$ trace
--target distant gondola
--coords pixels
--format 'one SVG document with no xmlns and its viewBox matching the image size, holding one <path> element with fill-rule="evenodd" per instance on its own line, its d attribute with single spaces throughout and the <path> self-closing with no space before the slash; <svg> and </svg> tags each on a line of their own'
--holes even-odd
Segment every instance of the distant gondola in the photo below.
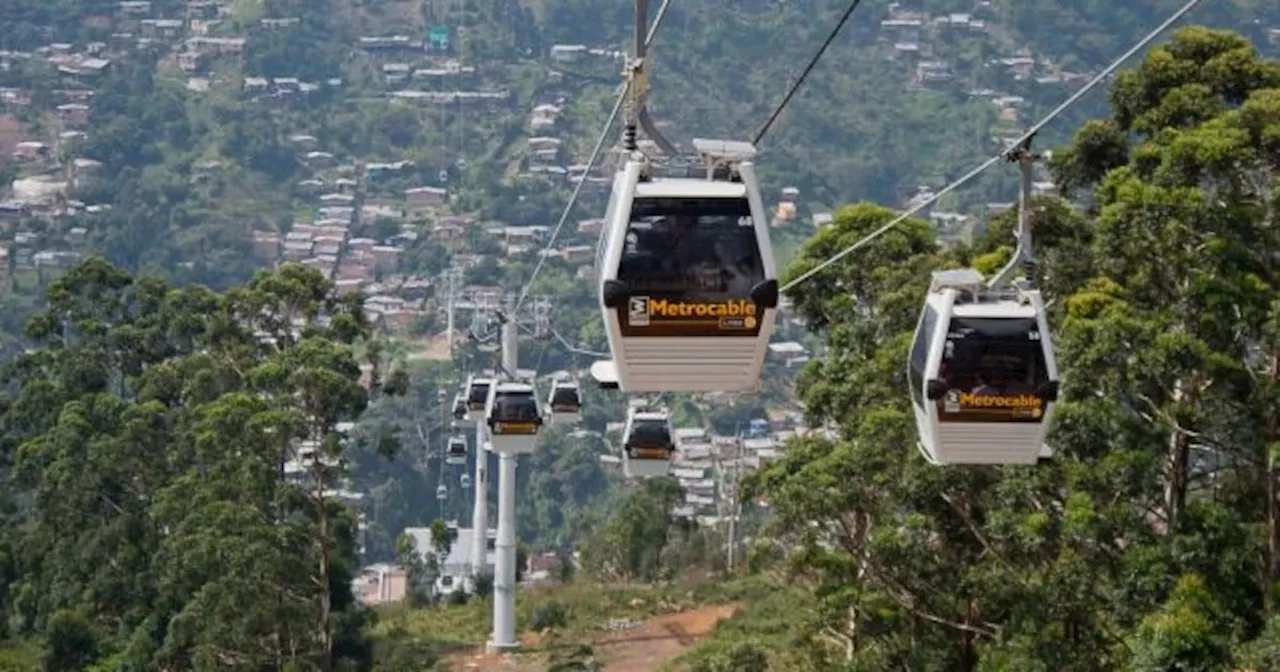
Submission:
<svg viewBox="0 0 1280 672">
<path fill-rule="evenodd" d="M 669 415 L 665 411 L 641 410 L 632 407 L 628 412 L 623 434 L 623 457 L 625 474 L 631 478 L 644 478 L 668 475 L 677 446 Z"/>
<path fill-rule="evenodd" d="M 572 423 L 580 420 L 581 400 L 580 390 L 577 382 L 570 380 L 558 380 L 553 383 L 547 404 L 553 422 L 560 423 Z"/>
<path fill-rule="evenodd" d="M 468 419 L 474 420 L 478 418 L 483 418 L 487 400 L 494 382 L 494 378 L 470 376 L 466 385 L 465 392 L 468 410 Z"/>
<path fill-rule="evenodd" d="M 453 436 L 448 439 L 446 454 L 446 463 L 452 465 L 465 465 L 467 461 L 467 444 L 465 439 L 460 436 Z"/>
<path fill-rule="evenodd" d="M 532 385 L 520 382 L 498 382 L 490 388 L 485 414 L 489 430 L 491 450 L 500 453 L 532 453 L 536 446 L 537 434 L 541 427 L 543 419 L 537 393 Z"/>
</svg>

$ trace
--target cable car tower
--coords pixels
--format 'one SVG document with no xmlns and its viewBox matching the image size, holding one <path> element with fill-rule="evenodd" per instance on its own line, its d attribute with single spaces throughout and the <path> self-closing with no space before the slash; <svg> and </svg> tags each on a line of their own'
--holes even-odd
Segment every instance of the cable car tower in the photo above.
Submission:
<svg viewBox="0 0 1280 672">
<path fill-rule="evenodd" d="M 631 392 L 689 391 L 753 391 L 757 388 L 778 301 L 777 274 L 769 237 L 768 218 L 761 199 L 754 165 L 755 147 L 747 142 L 694 139 L 695 158 L 678 157 L 676 147 L 660 133 L 646 112 L 650 63 L 646 55 L 647 0 L 636 0 L 635 52 L 624 73 L 627 85 L 622 143 L 626 158 L 616 174 L 597 253 L 600 305 L 613 359 L 593 363 L 590 373 L 602 387 Z M 668 169 L 686 162 L 684 174 L 659 176 L 657 163 L 638 149 L 637 136 L 640 127 L 664 152 Z"/>
<path fill-rule="evenodd" d="M 558 423 L 575 421 L 582 402 L 576 396 L 555 395 L 561 388 L 554 386 L 546 408 L 531 377 L 525 378 L 518 367 L 519 324 L 514 302 L 506 302 L 512 309 L 493 313 L 500 325 L 501 363 L 492 375 L 472 377 L 453 405 L 458 412 L 464 411 L 467 419 L 476 423 L 477 446 L 499 455 L 499 491 L 492 635 L 487 648 L 492 651 L 510 651 L 520 646 L 515 629 L 516 548 L 515 480 L 517 456 L 535 452 L 539 433 L 553 419 Z M 478 468 L 474 486 L 476 503 L 474 527 L 485 532 L 476 534 L 480 566 L 486 554 L 487 520 L 479 517 L 486 513 L 480 504 L 486 496 L 482 470 Z M 550 334 L 550 302 L 545 296 L 532 301 L 531 320 L 535 337 L 542 337 Z M 477 449 L 477 465 L 487 461 L 481 450 Z"/>
<path fill-rule="evenodd" d="M 1031 238 L 1032 184 L 1036 155 L 1031 152 L 1030 140 L 1009 150 L 1008 159 L 1021 167 L 1021 190 L 1015 252 L 1006 266 L 984 285 L 982 274 L 973 268 L 934 272 L 907 363 L 911 397 L 919 435 L 919 448 L 926 460 L 935 465 L 1034 464 L 1053 455 L 1045 442 L 1058 395 L 1059 376 L 1043 299 L 1032 283 L 1035 262 Z M 1021 267 L 1024 276 L 1010 281 Z"/>
</svg>

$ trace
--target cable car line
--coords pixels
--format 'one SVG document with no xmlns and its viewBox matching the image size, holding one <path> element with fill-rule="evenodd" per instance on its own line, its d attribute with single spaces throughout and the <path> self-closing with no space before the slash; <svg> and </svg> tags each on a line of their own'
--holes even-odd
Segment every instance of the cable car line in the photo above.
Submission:
<svg viewBox="0 0 1280 672">
<path fill-rule="evenodd" d="M 632 81 L 629 77 L 622 88 L 611 112 L 594 146 L 586 166 L 544 248 L 543 252 L 549 251 L 555 244 L 561 231 L 566 223 L 591 171 L 599 157 L 613 124 L 628 98 L 632 87 Z M 547 258 L 545 254 L 540 254 L 531 275 L 522 288 L 512 312 L 517 314 Z M 655 38 L 672 0 L 664 0 L 644 41 L 644 48 L 650 46 Z"/>
<path fill-rule="evenodd" d="M 1188 2 L 1103 70 L 1085 85 L 1034 125 L 1012 144 L 1011 148 L 989 159 L 937 192 L 931 197 L 907 210 L 889 222 L 782 286 L 780 291 L 785 292 L 814 276 L 847 256 L 877 239 L 906 220 L 979 175 L 997 163 L 1008 159 L 1011 153 L 1022 147 L 1036 134 L 1125 63 L 1129 59 L 1157 38 L 1176 22 L 1200 4 L 1203 0 L 1189 0 Z"/>
<path fill-rule="evenodd" d="M 816 66 L 831 44 L 860 4 L 862 0 L 852 0 L 852 1 L 825 40 L 800 75 L 792 85 L 779 104 L 770 115 L 766 121 L 753 137 L 752 144 L 757 146 L 768 132 L 778 117 L 795 94 L 804 83 L 810 73 Z"/>
</svg>

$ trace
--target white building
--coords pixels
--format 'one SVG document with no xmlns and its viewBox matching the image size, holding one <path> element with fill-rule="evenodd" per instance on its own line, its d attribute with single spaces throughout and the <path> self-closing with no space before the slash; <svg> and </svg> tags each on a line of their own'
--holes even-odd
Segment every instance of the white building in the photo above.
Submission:
<svg viewBox="0 0 1280 672">
<path fill-rule="evenodd" d="M 457 537 L 440 567 L 440 575 L 436 582 L 435 588 L 438 594 L 446 595 L 461 589 L 467 592 L 474 591 L 474 585 L 471 577 L 473 530 L 469 528 L 456 529 Z M 404 533 L 409 535 L 414 539 L 415 551 L 424 559 L 435 553 L 431 540 L 431 529 L 427 527 L 404 528 Z M 485 566 L 488 573 L 493 574 L 496 562 L 496 528 L 489 528 L 486 548 Z"/>
</svg>

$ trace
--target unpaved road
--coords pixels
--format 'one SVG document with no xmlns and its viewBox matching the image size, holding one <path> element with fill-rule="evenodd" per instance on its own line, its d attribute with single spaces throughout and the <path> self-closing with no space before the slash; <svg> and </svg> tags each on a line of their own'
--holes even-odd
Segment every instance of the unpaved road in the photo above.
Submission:
<svg viewBox="0 0 1280 672">
<path fill-rule="evenodd" d="M 604 672 L 650 672 L 663 663 L 680 655 L 708 634 L 718 621 L 733 615 L 738 605 L 719 605 L 650 618 L 629 629 L 606 634 L 592 642 L 595 658 L 605 664 Z M 451 655 L 447 660 L 452 670 L 485 672 L 502 670 L 514 672 L 541 672 L 547 668 L 544 663 L 513 655 L 492 656 L 479 653 Z M 532 648 L 538 645 L 537 636 L 530 634 L 521 638 L 526 646 Z"/>
</svg>

